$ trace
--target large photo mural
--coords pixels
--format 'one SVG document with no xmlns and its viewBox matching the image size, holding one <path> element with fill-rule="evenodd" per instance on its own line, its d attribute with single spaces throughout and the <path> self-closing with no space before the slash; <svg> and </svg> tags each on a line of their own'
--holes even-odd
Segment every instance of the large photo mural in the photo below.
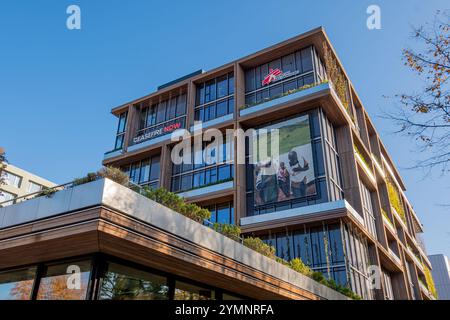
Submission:
<svg viewBox="0 0 450 320">
<path fill-rule="evenodd" d="M 254 176 L 255 205 L 257 206 L 299 198 L 316 194 L 316 190 L 309 120 L 309 115 L 302 116 L 256 130 L 253 136 Z M 278 129 L 278 145 L 274 143 L 273 135 L 275 135 L 273 129 Z M 272 143 L 279 152 L 273 152 Z M 267 148 L 261 147 L 267 144 Z"/>
</svg>

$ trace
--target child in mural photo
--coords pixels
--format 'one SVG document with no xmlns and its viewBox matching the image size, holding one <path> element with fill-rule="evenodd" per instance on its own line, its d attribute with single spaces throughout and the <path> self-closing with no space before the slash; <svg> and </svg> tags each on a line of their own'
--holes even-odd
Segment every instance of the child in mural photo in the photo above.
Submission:
<svg viewBox="0 0 450 320">
<path fill-rule="evenodd" d="M 290 188 L 290 175 L 286 167 L 284 162 L 280 162 L 277 177 L 279 189 L 280 189 L 285 198 L 289 198 L 291 193 Z"/>
<path fill-rule="evenodd" d="M 290 176 L 292 193 L 294 197 L 302 197 L 306 195 L 306 191 L 308 180 L 305 174 L 301 173 L 309 170 L 309 164 L 304 157 L 302 157 L 303 161 L 303 166 L 299 163 L 297 151 L 291 150 L 288 155 L 289 163 L 288 169 Z"/>
</svg>

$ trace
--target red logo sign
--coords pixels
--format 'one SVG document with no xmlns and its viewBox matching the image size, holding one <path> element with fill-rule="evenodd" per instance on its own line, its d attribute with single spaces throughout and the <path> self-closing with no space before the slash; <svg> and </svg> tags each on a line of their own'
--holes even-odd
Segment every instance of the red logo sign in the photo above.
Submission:
<svg viewBox="0 0 450 320">
<path fill-rule="evenodd" d="M 280 69 L 276 68 L 277 69 L 269 69 L 269 74 L 265 76 L 262 82 L 262 86 L 267 85 L 274 81 L 279 76 L 283 74 L 283 73 Z"/>
</svg>

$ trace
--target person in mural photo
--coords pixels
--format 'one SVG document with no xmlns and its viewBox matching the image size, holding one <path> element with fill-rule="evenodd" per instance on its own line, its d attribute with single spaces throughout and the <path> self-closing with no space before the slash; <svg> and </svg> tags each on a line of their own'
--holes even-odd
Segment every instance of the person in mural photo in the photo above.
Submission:
<svg viewBox="0 0 450 320">
<path fill-rule="evenodd" d="M 309 170 L 309 164 L 304 157 L 302 157 L 303 161 L 303 166 L 299 163 L 298 156 L 296 151 L 292 151 L 288 153 L 289 165 L 289 170 L 290 174 L 291 186 L 292 193 L 294 197 L 302 197 L 306 195 L 306 190 L 308 181 L 306 175 L 301 173 Z"/>
<path fill-rule="evenodd" d="M 304 197 L 312 195 L 316 192 L 314 180 L 315 179 L 310 135 L 309 120 L 308 116 L 302 116 L 297 118 L 291 119 L 275 125 L 271 129 L 279 129 L 279 149 L 276 156 L 271 156 L 261 159 L 254 167 L 255 205 L 264 205 Z M 267 144 L 267 136 L 255 139 L 256 143 L 260 138 L 258 145 Z"/>
<path fill-rule="evenodd" d="M 276 201 L 278 195 L 277 176 L 276 165 L 272 159 L 268 159 L 259 163 L 256 168 L 257 175 L 256 182 L 256 187 L 258 194 L 260 198 L 263 203 L 268 203 Z"/>
<path fill-rule="evenodd" d="M 284 162 L 280 162 L 280 163 L 277 176 L 277 180 L 279 188 L 283 194 L 285 198 L 289 198 L 291 194 L 290 187 L 290 176 L 289 172 L 286 167 Z"/>
</svg>

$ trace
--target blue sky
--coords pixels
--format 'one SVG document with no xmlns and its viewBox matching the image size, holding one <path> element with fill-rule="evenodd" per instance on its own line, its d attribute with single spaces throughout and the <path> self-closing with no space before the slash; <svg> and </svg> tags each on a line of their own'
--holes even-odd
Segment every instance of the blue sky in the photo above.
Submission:
<svg viewBox="0 0 450 320">
<path fill-rule="evenodd" d="M 199 69 L 210 69 L 319 26 L 324 26 L 360 96 L 407 184 L 409 198 L 425 226 L 425 239 L 429 253 L 443 253 L 450 256 L 450 209 L 438 205 L 449 201 L 450 179 L 446 177 L 426 176 L 421 172 L 407 169 L 418 155 L 414 153 L 414 143 L 393 133 L 392 123 L 379 117 L 381 110 L 388 110 L 395 102 L 382 96 L 418 90 L 421 83 L 401 62 L 401 49 L 415 44 L 411 37 L 411 27 L 431 20 L 436 10 L 450 7 L 448 0 L 409 1 L 405 0 L 387 1 L 342 0 L 338 1 L 229 1 L 78 1 L 22 0 L 3 2 L 0 12 L 0 145 L 6 148 L 9 161 L 14 164 L 58 183 L 64 183 L 100 167 L 103 153 L 113 148 L 116 120 L 110 113 L 110 108 L 152 92 L 159 85 Z M 66 28 L 66 7 L 74 3 L 81 7 L 82 30 L 71 31 Z M 382 29 L 371 31 L 366 28 L 366 9 L 372 3 L 381 7 Z"/>
</svg>

